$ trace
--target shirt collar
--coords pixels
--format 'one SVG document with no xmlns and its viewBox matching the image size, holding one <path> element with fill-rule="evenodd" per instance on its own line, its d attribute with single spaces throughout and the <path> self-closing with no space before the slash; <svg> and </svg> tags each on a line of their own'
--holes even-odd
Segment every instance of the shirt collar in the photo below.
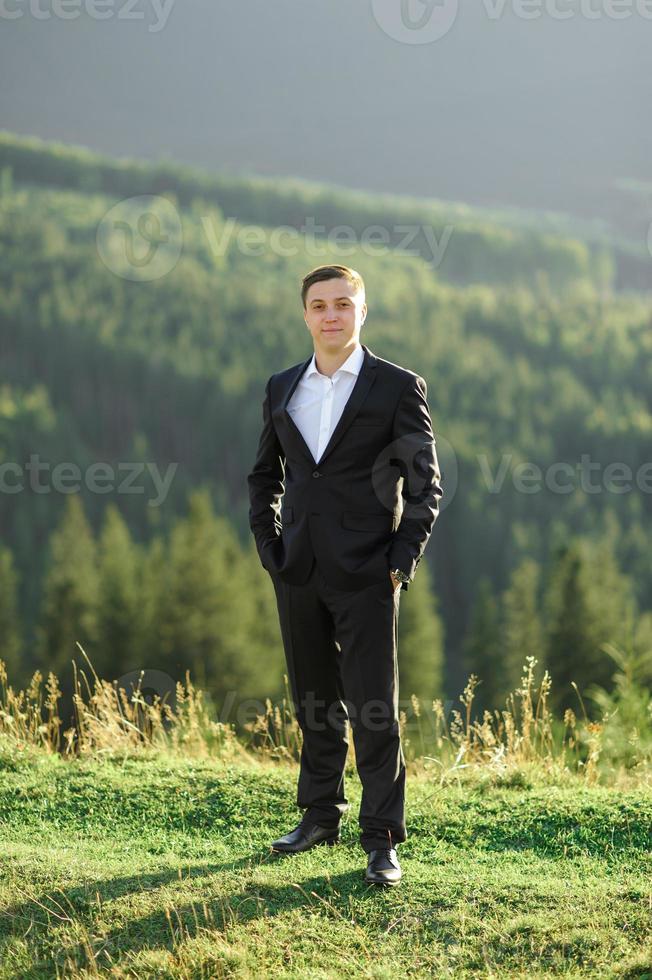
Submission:
<svg viewBox="0 0 652 980">
<path fill-rule="evenodd" d="M 344 363 L 334 372 L 333 378 L 341 372 L 348 372 L 357 376 L 361 369 L 364 359 L 364 350 L 361 344 L 358 343 Z M 318 374 L 323 377 L 317 369 L 316 364 L 316 356 L 313 352 L 313 356 L 305 373 L 305 378 L 313 374 Z"/>
</svg>

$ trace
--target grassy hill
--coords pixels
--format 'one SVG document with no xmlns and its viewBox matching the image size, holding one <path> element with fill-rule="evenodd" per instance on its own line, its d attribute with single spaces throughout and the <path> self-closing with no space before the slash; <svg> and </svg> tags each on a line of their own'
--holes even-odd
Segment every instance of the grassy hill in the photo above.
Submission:
<svg viewBox="0 0 652 980">
<path fill-rule="evenodd" d="M 341 977 L 449 976 L 474 978 L 593 977 L 644 978 L 652 974 L 652 949 L 649 926 L 652 864 L 649 833 L 652 811 L 649 789 L 592 787 L 575 776 L 556 786 L 539 777 L 502 786 L 450 779 L 441 787 L 433 774 L 411 771 L 407 786 L 408 838 L 399 851 L 405 875 L 400 887 L 387 891 L 364 884 L 365 857 L 358 843 L 359 782 L 350 770 L 346 782 L 351 804 L 340 845 L 293 856 L 274 856 L 268 842 L 295 825 L 300 812 L 294 807 L 296 774 L 293 766 L 244 760 L 144 754 L 140 757 L 68 761 L 46 756 L 2 766 L 0 788 L 0 978 L 101 977 Z"/>
</svg>

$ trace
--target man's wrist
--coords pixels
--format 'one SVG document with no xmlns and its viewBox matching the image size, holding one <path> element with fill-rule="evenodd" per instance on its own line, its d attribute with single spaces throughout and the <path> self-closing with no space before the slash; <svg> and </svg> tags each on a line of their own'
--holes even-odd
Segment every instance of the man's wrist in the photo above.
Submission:
<svg viewBox="0 0 652 980">
<path fill-rule="evenodd" d="M 402 583 L 410 583 L 411 580 L 409 575 L 408 575 L 398 568 L 391 568 L 390 571 L 394 578 L 398 581 Z"/>
</svg>

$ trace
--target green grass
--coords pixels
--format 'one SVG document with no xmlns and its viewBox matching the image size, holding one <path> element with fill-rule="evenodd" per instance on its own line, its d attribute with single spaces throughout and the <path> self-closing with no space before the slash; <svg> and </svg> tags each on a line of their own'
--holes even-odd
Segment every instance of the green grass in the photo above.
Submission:
<svg viewBox="0 0 652 980">
<path fill-rule="evenodd" d="M 297 823 L 295 766 L 183 759 L 160 755 L 116 761 L 91 759 L 72 761 L 41 755 L 23 763 L 6 761 L 0 772 L 0 978 L 73 976 L 154 977 L 550 977 L 652 977 L 652 793 L 586 786 L 574 776 L 560 785 L 538 784 L 529 776 L 501 788 L 483 782 L 441 787 L 428 775 L 410 775 L 407 792 L 408 840 L 398 849 L 405 876 L 397 889 L 382 889 L 364 884 L 365 856 L 358 842 L 359 780 L 349 769 L 346 788 L 351 803 L 340 845 L 293 856 L 272 855 L 268 842 Z"/>
</svg>

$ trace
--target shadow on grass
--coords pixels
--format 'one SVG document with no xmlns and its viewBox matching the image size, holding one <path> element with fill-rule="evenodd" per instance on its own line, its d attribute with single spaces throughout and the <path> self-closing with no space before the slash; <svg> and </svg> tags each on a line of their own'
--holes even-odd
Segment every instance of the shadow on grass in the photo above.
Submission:
<svg viewBox="0 0 652 980">
<path fill-rule="evenodd" d="M 276 854 L 267 850 L 255 850 L 236 859 L 110 878 L 44 891 L 33 898 L 22 898 L 6 909 L 0 909 L 0 951 L 14 940 L 26 940 L 31 944 L 34 964 L 29 977 L 49 977 L 72 963 L 81 970 L 92 965 L 100 969 L 125 965 L 122 961 L 144 951 L 173 953 L 179 942 L 200 936 L 202 932 L 223 933 L 235 927 L 296 912 L 320 912 L 325 923 L 341 919 L 352 925 L 349 898 L 360 899 L 386 896 L 389 900 L 384 906 L 388 919 L 399 921 L 411 913 L 405 882 L 397 889 L 382 889 L 364 882 L 365 855 L 354 840 L 344 840 L 333 848 L 321 845 L 311 851 L 309 864 L 299 855 Z M 436 931 L 439 941 L 456 942 L 460 939 L 450 932 L 450 904 L 457 898 L 428 894 L 429 929 Z M 221 897 L 200 894 L 193 900 L 176 898 L 171 886 L 193 883 L 210 885 L 221 876 L 229 876 L 229 886 Z M 158 907 L 116 926 L 115 919 L 130 915 L 129 899 L 150 892 Z M 376 917 L 368 933 L 360 929 L 361 953 L 374 954 L 379 924 Z M 248 873 L 267 866 L 278 868 L 281 883 L 252 882 Z M 347 858 L 355 858 L 356 867 L 349 871 L 329 874 L 329 862 L 345 849 Z M 647 976 L 647 963 L 613 975 L 629 978 Z M 421 854 L 411 857 L 403 844 L 401 853 L 411 860 L 423 859 Z M 120 910 L 111 908 L 112 901 L 126 899 Z M 194 977 L 193 966 L 185 965 L 185 976 Z"/>
<path fill-rule="evenodd" d="M 299 909 L 324 909 L 330 904 L 329 913 L 337 919 L 341 914 L 338 907 L 343 898 L 396 891 L 367 884 L 364 879 L 366 856 L 358 848 L 359 868 L 335 875 L 328 874 L 327 862 L 334 849 L 346 847 L 344 841 L 334 848 L 319 845 L 311 854 L 321 851 L 320 870 L 298 869 L 294 863 L 299 856 L 257 851 L 236 860 L 210 864 L 183 866 L 181 878 L 177 869 L 99 880 L 64 888 L 54 888 L 0 910 L 0 948 L 12 937 L 25 937 L 29 932 L 30 941 L 39 947 L 38 965 L 51 968 L 55 961 L 62 966 L 62 956 L 80 965 L 88 965 L 88 947 L 106 950 L 113 961 L 131 952 L 160 949 L 174 950 L 174 937 L 193 938 L 203 930 L 225 930 L 232 926 L 243 925 L 257 918 L 268 918 Z M 286 865 L 287 883 L 280 885 L 247 882 L 220 898 L 198 895 L 195 902 L 176 903 L 173 895 L 161 896 L 161 908 L 131 920 L 118 928 L 107 930 L 101 926 L 105 915 L 104 906 L 114 900 L 147 892 L 155 893 L 165 886 L 256 869 L 266 865 Z M 89 943 L 69 941 L 55 955 L 53 937 L 56 931 L 80 922 L 91 939 Z M 170 911 L 171 921 L 166 914 L 166 907 Z"/>
</svg>

